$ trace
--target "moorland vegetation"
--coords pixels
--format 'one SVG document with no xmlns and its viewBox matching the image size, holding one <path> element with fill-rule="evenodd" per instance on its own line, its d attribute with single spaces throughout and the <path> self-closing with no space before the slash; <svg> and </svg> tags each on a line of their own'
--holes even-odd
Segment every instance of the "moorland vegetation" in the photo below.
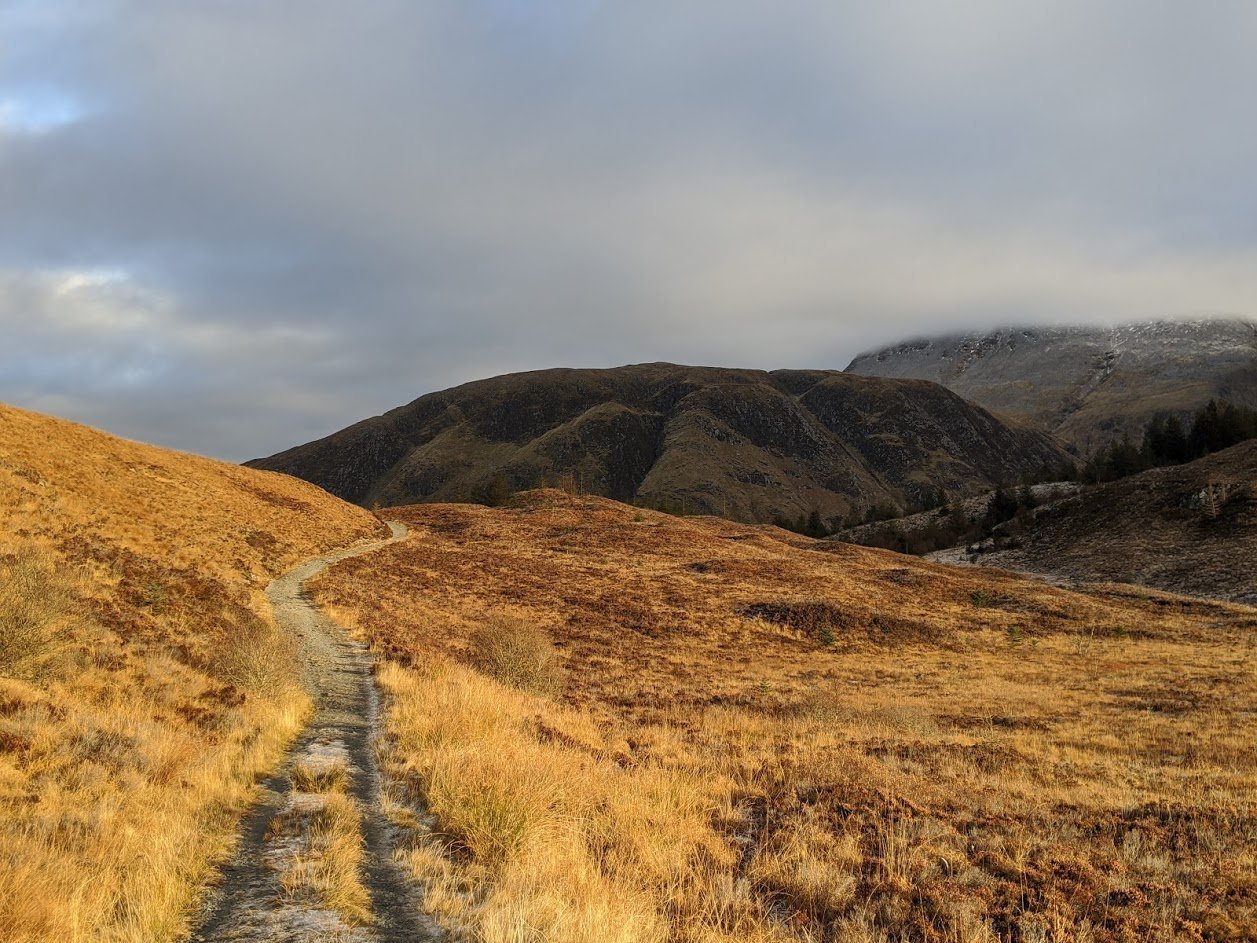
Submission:
<svg viewBox="0 0 1257 943">
<path fill-rule="evenodd" d="M 880 551 L 708 518 L 668 516 L 599 499 L 546 491 L 520 496 L 514 508 L 437 505 L 396 509 L 412 536 L 373 557 L 339 564 L 312 584 L 319 601 L 370 640 L 385 663 L 379 674 L 386 701 L 386 762 L 396 821 L 411 835 L 401 854 L 440 920 L 481 940 L 624 941 L 1241 941 L 1257 933 L 1257 758 L 1252 739 L 1255 610 L 1112 585 L 1077 593 L 992 570 L 950 568 Z M 512 637 L 486 658 L 485 638 Z"/>
</svg>

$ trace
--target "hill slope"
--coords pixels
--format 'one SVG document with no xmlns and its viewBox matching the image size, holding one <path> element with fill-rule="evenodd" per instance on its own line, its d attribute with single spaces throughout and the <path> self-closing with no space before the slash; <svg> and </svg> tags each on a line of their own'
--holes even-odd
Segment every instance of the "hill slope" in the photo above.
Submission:
<svg viewBox="0 0 1257 943">
<path fill-rule="evenodd" d="M 302 481 L 118 438 L 82 425 L 0 404 L 0 552 L 13 549 L 18 541 L 35 542 L 57 548 L 88 543 L 156 561 L 168 568 L 190 567 L 207 576 L 256 588 L 304 558 L 383 531 L 373 516 Z"/>
<path fill-rule="evenodd" d="M 413 538 L 325 571 L 310 591 L 395 663 L 381 667 L 390 794 L 423 805 L 423 818 L 398 816 L 409 837 L 407 861 L 440 919 L 476 938 L 506 940 L 523 925 L 539 939 L 781 943 L 823 940 L 1093 940 L 1100 943 L 1176 938 L 1239 942 L 1257 933 L 1252 880 L 1257 753 L 1251 733 L 1256 694 L 1248 651 L 1257 610 L 1118 586 L 1075 592 L 998 571 L 940 566 L 915 558 L 710 518 L 669 516 L 601 499 L 544 491 L 521 495 L 518 508 L 426 504 L 390 512 L 410 526 Z"/>
<path fill-rule="evenodd" d="M 1111 328 L 1055 327 L 1008 328 L 983 334 L 956 334 L 907 342 L 857 356 L 846 369 L 857 375 L 923 379 L 938 382 L 997 413 L 1029 420 L 1087 452 L 1127 432 L 1137 440 L 1148 420 L 1158 413 L 1175 412 L 1185 416 L 1215 397 L 1257 407 L 1257 323 L 1243 320 L 1148 321 Z"/>
<path fill-rule="evenodd" d="M 1062 453 L 1052 440 L 1037 432 L 1011 427 L 933 383 L 858 377 L 829 371 L 759 371 L 649 364 L 602 370 L 551 370 L 502 376 L 435 393 L 324 438 L 248 464 L 305 478 L 346 499 L 365 505 L 475 499 L 499 483 L 515 491 L 569 474 L 587 492 L 658 506 L 669 505 L 746 520 L 766 521 L 779 514 L 794 517 L 815 509 L 828 518 L 886 501 L 902 504 L 937 489 L 966 494 L 1060 461 Z"/>
<path fill-rule="evenodd" d="M 1257 441 L 1249 441 L 1185 465 L 1152 470 L 1089 489 L 1039 509 L 1016 548 L 983 555 L 982 562 L 1077 580 L 1130 582 L 1200 596 L 1257 604 Z"/>
<path fill-rule="evenodd" d="M 256 777 L 276 762 L 309 706 L 296 681 L 293 646 L 270 626 L 261 593 L 270 579 L 302 559 L 383 531 L 374 517 L 304 482 L 118 439 L 86 427 L 0 405 L 0 938 L 14 943 L 69 939 L 144 941 L 180 938 L 199 894 L 231 841 L 235 818 L 251 798 Z"/>
</svg>

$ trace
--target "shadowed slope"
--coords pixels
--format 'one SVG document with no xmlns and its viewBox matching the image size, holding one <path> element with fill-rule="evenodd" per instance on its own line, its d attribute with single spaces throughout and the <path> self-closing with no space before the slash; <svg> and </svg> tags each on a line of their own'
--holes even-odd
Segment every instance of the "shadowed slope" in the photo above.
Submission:
<svg viewBox="0 0 1257 943">
<path fill-rule="evenodd" d="M 1160 468 L 1092 488 L 1039 509 L 1018 539 L 1019 547 L 981 556 L 986 563 L 1077 580 L 1109 580 L 1136 583 L 1171 591 L 1255 604 L 1257 595 L 1257 441 L 1249 441 L 1182 466 Z"/>
</svg>

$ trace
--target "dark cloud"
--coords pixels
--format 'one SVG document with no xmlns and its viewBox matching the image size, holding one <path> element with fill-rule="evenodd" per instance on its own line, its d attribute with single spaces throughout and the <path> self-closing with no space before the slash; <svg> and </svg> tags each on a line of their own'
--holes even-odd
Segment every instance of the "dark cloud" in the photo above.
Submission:
<svg viewBox="0 0 1257 943">
<path fill-rule="evenodd" d="M 1201 312 L 1244 313 L 1257 288 L 1257 54 L 1257 13 L 1249 2 L 964 3 L 696 2 L 305 0 L 182 2 L 13 0 L 0 8 L 0 398 L 174 446 L 237 459 L 273 451 L 446 385 L 507 370 L 662 359 L 735 365 L 840 367 L 861 348 L 930 330 L 1028 320 L 1105 321 Z"/>
</svg>

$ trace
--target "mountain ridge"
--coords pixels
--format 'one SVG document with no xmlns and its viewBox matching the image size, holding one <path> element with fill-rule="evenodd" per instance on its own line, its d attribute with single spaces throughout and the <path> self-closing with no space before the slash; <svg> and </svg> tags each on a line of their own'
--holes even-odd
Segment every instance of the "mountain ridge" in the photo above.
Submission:
<svg viewBox="0 0 1257 943">
<path fill-rule="evenodd" d="M 956 332 L 916 338 L 865 352 L 853 358 L 845 371 L 859 375 L 933 380 L 1003 416 L 1018 418 L 1061 437 L 1086 453 L 1126 435 L 1137 439 L 1146 423 L 1157 414 L 1174 413 L 1185 416 L 1212 398 L 1228 399 L 1242 405 L 1257 405 L 1257 321 L 1241 318 L 1136 321 L 1103 328 L 1080 326 L 1007 326 L 983 332 Z"/>
</svg>

